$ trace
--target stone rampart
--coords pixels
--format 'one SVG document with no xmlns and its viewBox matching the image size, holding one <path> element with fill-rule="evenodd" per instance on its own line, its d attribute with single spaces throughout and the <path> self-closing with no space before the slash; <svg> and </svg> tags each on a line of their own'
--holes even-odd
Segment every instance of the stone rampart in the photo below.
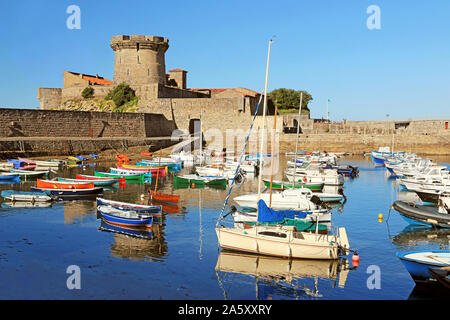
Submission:
<svg viewBox="0 0 450 320">
<path fill-rule="evenodd" d="M 0 110 L 0 137 L 115 137 L 133 137 L 137 138 L 170 136 L 172 132 L 175 128 L 175 124 L 161 114 L 126 113 L 71 111 L 18 109 L 10 109 L 4 108 Z"/>
</svg>

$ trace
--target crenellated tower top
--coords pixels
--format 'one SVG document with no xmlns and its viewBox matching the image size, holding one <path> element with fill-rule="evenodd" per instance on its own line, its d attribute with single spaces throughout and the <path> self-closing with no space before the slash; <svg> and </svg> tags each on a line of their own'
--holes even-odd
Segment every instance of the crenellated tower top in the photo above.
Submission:
<svg viewBox="0 0 450 320">
<path fill-rule="evenodd" d="M 165 53 L 169 47 L 169 40 L 163 37 L 156 36 L 134 35 L 119 35 L 111 38 L 111 47 L 115 52 L 114 77 L 114 82 L 116 85 L 124 82 L 135 86 L 155 83 L 166 84 L 165 61 Z"/>
</svg>

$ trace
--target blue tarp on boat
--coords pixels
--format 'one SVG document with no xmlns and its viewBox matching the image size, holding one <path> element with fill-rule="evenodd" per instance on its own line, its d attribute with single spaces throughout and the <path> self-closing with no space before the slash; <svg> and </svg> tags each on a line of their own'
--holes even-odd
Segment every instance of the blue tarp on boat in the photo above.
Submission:
<svg viewBox="0 0 450 320">
<path fill-rule="evenodd" d="M 286 218 L 290 218 L 292 219 L 296 217 L 301 219 L 302 218 L 306 218 L 307 213 L 301 211 L 289 210 L 275 210 L 271 208 L 267 207 L 266 203 L 262 200 L 259 200 L 258 205 L 258 222 L 276 222 L 284 220 Z"/>
</svg>

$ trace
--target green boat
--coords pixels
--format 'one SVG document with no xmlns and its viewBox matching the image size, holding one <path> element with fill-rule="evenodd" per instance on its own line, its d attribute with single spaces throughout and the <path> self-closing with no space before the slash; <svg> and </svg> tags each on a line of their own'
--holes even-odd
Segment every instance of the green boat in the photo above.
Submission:
<svg viewBox="0 0 450 320">
<path fill-rule="evenodd" d="M 190 175 L 174 176 L 174 184 L 176 187 L 183 186 L 206 186 L 225 189 L 227 186 L 228 181 L 225 177 L 202 176 L 192 174 Z"/>
<path fill-rule="evenodd" d="M 145 174 L 127 175 L 114 173 L 102 172 L 95 171 L 94 175 L 100 177 L 119 178 L 125 178 L 125 180 L 126 182 L 131 181 L 142 181 L 142 182 L 148 178 L 143 175 Z"/>
<path fill-rule="evenodd" d="M 314 192 L 318 192 L 322 190 L 324 185 L 324 183 L 314 183 L 308 182 L 306 183 L 302 182 L 298 182 L 295 184 L 295 188 L 306 188 L 310 189 Z M 288 182 L 276 180 L 272 180 L 272 189 L 283 190 L 288 189 L 292 189 L 294 185 L 294 183 L 292 182 Z M 270 188 L 270 180 L 266 179 L 264 179 L 264 186 Z"/>
</svg>

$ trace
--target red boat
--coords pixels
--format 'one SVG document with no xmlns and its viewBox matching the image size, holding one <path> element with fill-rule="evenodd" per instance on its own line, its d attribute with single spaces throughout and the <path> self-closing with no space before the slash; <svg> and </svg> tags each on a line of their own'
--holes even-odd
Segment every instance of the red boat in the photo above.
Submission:
<svg viewBox="0 0 450 320">
<path fill-rule="evenodd" d="M 38 179 L 37 182 L 37 188 L 66 189 L 93 189 L 94 187 L 94 183 L 76 182 L 68 182 L 60 181 L 46 180 Z"/>
<path fill-rule="evenodd" d="M 155 201 L 163 203 L 172 204 L 177 204 L 179 201 L 179 196 L 177 195 L 172 195 L 166 194 L 152 190 L 149 190 L 148 193 L 149 197 L 151 201 Z"/>
</svg>

